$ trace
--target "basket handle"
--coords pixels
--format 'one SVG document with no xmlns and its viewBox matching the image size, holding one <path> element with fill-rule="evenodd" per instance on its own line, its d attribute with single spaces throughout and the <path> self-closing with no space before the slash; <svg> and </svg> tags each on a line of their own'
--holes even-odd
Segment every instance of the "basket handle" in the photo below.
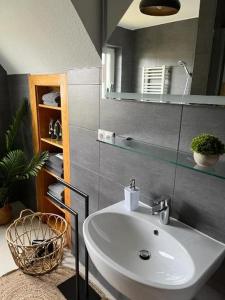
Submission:
<svg viewBox="0 0 225 300">
<path fill-rule="evenodd" d="M 35 214 L 33 213 L 35 212 L 30 209 L 25 209 L 21 211 L 20 214 L 19 218 L 21 218 L 25 215 L 24 214 L 28 215 Z"/>
</svg>

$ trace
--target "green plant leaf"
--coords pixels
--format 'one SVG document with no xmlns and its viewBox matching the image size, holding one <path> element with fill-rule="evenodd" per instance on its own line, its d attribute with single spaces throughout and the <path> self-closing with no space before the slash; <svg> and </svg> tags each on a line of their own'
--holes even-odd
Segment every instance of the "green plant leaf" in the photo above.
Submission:
<svg viewBox="0 0 225 300">
<path fill-rule="evenodd" d="M 26 160 L 24 152 L 21 150 L 13 150 L 15 151 L 10 151 L 5 157 L 4 156 L 0 162 L 0 168 L 2 176 L 5 178 L 6 185 L 7 184 L 17 181 L 17 176 L 18 176 L 23 173 L 26 166 Z"/>
<path fill-rule="evenodd" d="M 48 152 L 45 152 L 35 155 L 29 162 L 24 152 L 20 149 L 14 149 L 14 144 L 17 133 L 21 123 L 27 111 L 27 104 L 25 99 L 23 103 L 13 119 L 13 121 L 6 133 L 5 138 L 5 142 L 6 144 L 3 150 L 2 148 L 3 153 L 0 158 L 0 206 L 4 204 L 8 197 L 8 195 L 12 189 L 15 182 L 28 179 L 33 176 L 37 176 L 38 172 L 42 168 L 49 156 Z"/>
<path fill-rule="evenodd" d="M 208 134 L 202 134 L 192 139 L 192 143 L 191 145 L 192 151 L 206 155 L 221 155 L 225 153 L 225 145 L 216 137 L 212 135 Z"/>
<path fill-rule="evenodd" d="M 28 164 L 24 170 L 23 174 L 17 176 L 18 180 L 23 180 L 28 179 L 33 176 L 37 176 L 38 173 L 44 165 L 46 161 L 47 161 L 49 157 L 49 153 L 46 151 L 39 154 L 35 155 L 31 160 L 29 164 Z"/>
</svg>

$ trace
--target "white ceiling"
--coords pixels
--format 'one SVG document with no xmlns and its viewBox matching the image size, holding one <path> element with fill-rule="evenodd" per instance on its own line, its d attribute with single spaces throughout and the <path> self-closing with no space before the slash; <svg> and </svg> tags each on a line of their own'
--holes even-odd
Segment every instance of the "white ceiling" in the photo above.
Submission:
<svg viewBox="0 0 225 300">
<path fill-rule="evenodd" d="M 180 0 L 181 5 L 181 9 L 180 10 L 176 15 L 159 17 L 161 16 L 148 16 L 141 13 L 139 9 L 140 0 L 134 0 L 120 21 L 119 26 L 125 28 L 133 30 L 157 25 L 179 21 L 192 18 L 196 18 L 199 16 L 200 0 Z"/>
<path fill-rule="evenodd" d="M 89 67 L 101 64 L 100 58 L 75 9 L 70 0 L 0 0 L 0 63 L 9 74 L 34 73 L 49 73 L 62 72 L 75 67 Z"/>
</svg>

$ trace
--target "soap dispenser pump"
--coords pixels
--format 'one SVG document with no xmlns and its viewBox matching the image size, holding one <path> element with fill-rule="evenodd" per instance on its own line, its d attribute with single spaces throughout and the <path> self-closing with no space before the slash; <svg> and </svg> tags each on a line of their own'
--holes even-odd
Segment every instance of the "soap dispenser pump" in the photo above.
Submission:
<svg viewBox="0 0 225 300">
<path fill-rule="evenodd" d="M 135 180 L 133 177 L 130 182 L 130 185 L 124 188 L 125 201 L 125 205 L 128 210 L 133 211 L 137 209 L 139 205 L 140 190 L 136 186 Z"/>
</svg>

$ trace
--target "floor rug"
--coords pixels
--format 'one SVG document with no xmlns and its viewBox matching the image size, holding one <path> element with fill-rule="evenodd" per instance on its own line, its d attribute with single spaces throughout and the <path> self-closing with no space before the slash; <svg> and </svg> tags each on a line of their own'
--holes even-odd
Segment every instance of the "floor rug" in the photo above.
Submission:
<svg viewBox="0 0 225 300">
<path fill-rule="evenodd" d="M 65 300 L 65 298 L 57 288 L 57 284 L 58 285 L 74 275 L 74 270 L 60 265 L 57 269 L 48 274 L 38 277 L 30 276 L 25 274 L 19 270 L 14 271 L 1 277 L 0 278 L 0 299 L 3 300 Z M 106 299 L 103 295 L 102 299 Z"/>
</svg>

